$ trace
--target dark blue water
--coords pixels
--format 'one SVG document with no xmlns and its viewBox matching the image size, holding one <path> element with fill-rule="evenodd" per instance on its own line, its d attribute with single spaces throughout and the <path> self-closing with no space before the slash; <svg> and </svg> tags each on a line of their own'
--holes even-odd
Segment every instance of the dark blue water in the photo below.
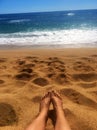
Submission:
<svg viewBox="0 0 97 130">
<path fill-rule="evenodd" d="M 37 44 L 46 43 L 50 44 L 52 41 L 52 44 L 59 43 L 65 44 L 66 41 L 68 45 L 69 44 L 72 44 L 80 42 L 80 44 L 83 43 L 87 43 L 91 41 L 91 42 L 96 43 L 97 39 L 96 32 L 97 34 L 97 10 L 79 10 L 77 11 L 66 11 L 54 12 L 34 13 L 16 14 L 12 14 L 0 15 L 0 39 L 3 45 L 3 41 L 4 42 L 7 44 L 16 44 L 16 42 L 20 42 L 20 44 L 29 44 Z M 85 39 L 83 40 L 81 42 L 81 39 Z M 84 35 L 81 34 L 83 33 Z"/>
</svg>

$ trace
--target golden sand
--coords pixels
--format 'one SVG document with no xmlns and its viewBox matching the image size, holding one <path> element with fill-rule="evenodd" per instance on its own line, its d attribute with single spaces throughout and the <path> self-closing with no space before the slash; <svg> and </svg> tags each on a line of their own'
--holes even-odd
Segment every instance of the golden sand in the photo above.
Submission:
<svg viewBox="0 0 97 130">
<path fill-rule="evenodd" d="M 0 51 L 0 130 L 23 130 L 27 125 L 35 116 L 38 112 L 39 108 L 39 103 L 43 94 L 49 90 L 53 89 L 58 91 L 62 96 L 65 115 L 71 126 L 72 130 L 97 130 L 97 48 L 88 49 L 42 49 L 10 50 L 6 50 Z M 52 121 L 55 120 L 53 115 L 54 113 L 52 105 L 51 104 L 50 110 L 49 117 L 47 125 L 47 130 L 53 130 L 54 128 Z"/>
</svg>

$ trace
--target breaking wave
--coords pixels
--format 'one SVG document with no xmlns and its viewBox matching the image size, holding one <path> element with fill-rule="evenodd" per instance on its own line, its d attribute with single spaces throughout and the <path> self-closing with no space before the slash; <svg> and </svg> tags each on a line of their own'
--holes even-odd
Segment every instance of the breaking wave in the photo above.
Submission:
<svg viewBox="0 0 97 130">
<path fill-rule="evenodd" d="M 31 20 L 29 19 L 19 19 L 17 20 L 11 20 L 7 22 L 10 23 L 18 23 L 25 22 L 29 22 Z"/>
<path fill-rule="evenodd" d="M 94 29 L 85 30 L 77 29 L 66 30 L 46 31 L 38 31 L 30 32 L 20 33 L 4 34 L 0 34 L 0 44 L 5 45 L 5 44 L 8 45 L 24 46 L 27 45 L 56 45 L 66 45 L 70 47 L 70 45 L 74 46 L 75 47 L 80 47 L 87 46 L 91 45 L 92 46 L 96 45 L 97 47 L 97 27 L 96 29 L 92 30 Z"/>
</svg>

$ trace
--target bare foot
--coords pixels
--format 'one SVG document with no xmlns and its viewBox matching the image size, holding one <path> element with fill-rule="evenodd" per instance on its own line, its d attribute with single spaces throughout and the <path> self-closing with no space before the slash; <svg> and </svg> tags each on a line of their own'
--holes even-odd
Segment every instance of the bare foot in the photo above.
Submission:
<svg viewBox="0 0 97 130">
<path fill-rule="evenodd" d="M 45 94 L 44 98 L 43 96 L 40 103 L 40 108 L 39 113 L 45 116 L 47 116 L 49 109 L 50 103 L 51 101 L 50 92 L 47 92 L 49 93 Z"/>
<path fill-rule="evenodd" d="M 53 104 L 56 114 L 56 121 L 55 126 L 55 130 L 71 130 L 71 129 L 68 123 L 64 114 L 63 107 L 63 105 L 61 97 L 57 92 L 53 91 L 51 93 L 51 100 Z"/>
<path fill-rule="evenodd" d="M 40 108 L 39 113 L 35 118 L 31 124 L 30 122 L 30 124 L 27 128 L 26 130 L 45 130 L 46 125 L 47 121 L 47 118 L 49 109 L 51 98 L 51 96 L 49 95 L 51 95 L 49 91 L 46 95 L 45 93 L 45 96 L 42 97 L 40 104 Z"/>
<path fill-rule="evenodd" d="M 52 91 L 51 94 L 51 98 L 53 105 L 54 108 L 57 116 L 61 113 L 59 112 L 63 112 L 63 105 L 61 97 L 56 91 Z"/>
</svg>

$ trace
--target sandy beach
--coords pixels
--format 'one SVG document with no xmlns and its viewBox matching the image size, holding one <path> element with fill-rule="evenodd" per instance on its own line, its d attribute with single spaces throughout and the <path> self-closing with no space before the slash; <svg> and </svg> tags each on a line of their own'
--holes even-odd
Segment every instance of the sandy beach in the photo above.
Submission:
<svg viewBox="0 0 97 130">
<path fill-rule="evenodd" d="M 64 112 L 69 123 L 72 129 L 73 130 L 97 130 L 97 48 L 85 48 L 67 49 L 69 48 L 63 49 L 44 49 L 14 49 L 0 50 L 0 130 L 24 130 L 28 123 L 32 121 L 37 114 L 39 110 L 39 103 L 44 93 L 50 90 L 57 90 L 61 95 L 63 100 Z M 53 130 L 54 128 L 52 121 L 56 119 L 53 117 L 54 112 L 51 104 L 50 109 L 49 118 L 47 124 L 47 130 Z"/>
</svg>

